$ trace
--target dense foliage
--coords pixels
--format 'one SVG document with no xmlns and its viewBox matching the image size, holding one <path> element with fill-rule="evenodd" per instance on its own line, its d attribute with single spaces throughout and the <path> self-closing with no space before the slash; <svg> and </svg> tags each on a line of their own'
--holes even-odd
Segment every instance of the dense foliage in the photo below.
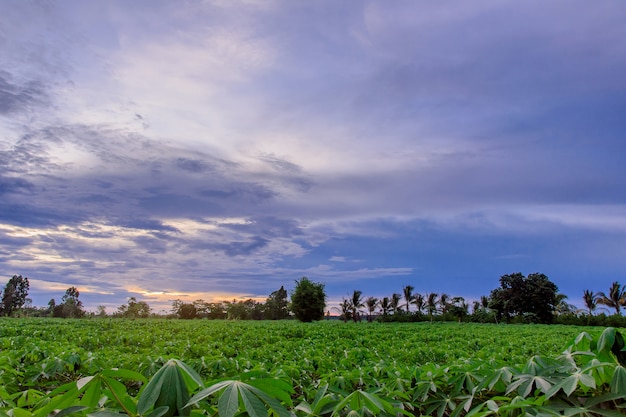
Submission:
<svg viewBox="0 0 626 417">
<path fill-rule="evenodd" d="M 491 292 L 489 307 L 495 311 L 498 319 L 509 321 L 514 317 L 526 317 L 532 322 L 551 323 L 557 306 L 557 297 L 558 289 L 556 285 L 550 281 L 546 275 L 537 273 L 529 274 L 526 278 L 522 273 L 506 274 L 500 278 L 500 287 Z"/>
<path fill-rule="evenodd" d="M 93 415 L 103 417 L 124 414 L 132 416 L 215 415 L 230 417 L 242 413 L 252 416 L 278 415 L 283 416 L 406 415 L 469 416 L 564 415 L 622 415 L 626 394 L 624 339 L 616 329 L 597 330 L 572 327 L 528 325 L 505 326 L 445 323 L 397 324 L 320 322 L 309 324 L 294 322 L 252 322 L 95 319 L 91 320 L 5 319 L 0 321 L 3 337 L 0 341 L 0 416 Z"/>
<path fill-rule="evenodd" d="M 394 293 L 389 297 L 378 298 L 364 295 L 360 290 L 353 290 L 351 297 L 344 298 L 338 306 L 331 306 L 327 314 L 338 313 L 343 322 L 352 321 L 414 322 L 431 321 L 450 321 L 484 323 L 553 323 L 573 325 L 587 325 L 607 327 L 626 327 L 626 317 L 621 315 L 621 307 L 626 306 L 626 287 L 614 281 L 607 293 L 584 290 L 582 298 L 585 308 L 580 309 L 569 303 L 567 295 L 557 292 L 557 287 L 544 274 L 536 273 L 525 276 L 518 272 L 500 277 L 500 287 L 493 290 L 489 296 L 482 296 L 468 304 L 464 298 L 443 293 L 418 293 L 412 285 L 405 285 L 400 293 Z M 296 317 L 296 313 L 310 321 L 322 319 L 326 303 L 323 284 L 313 283 L 317 296 L 300 297 L 301 291 L 293 291 L 291 303 L 283 286 L 271 293 L 264 302 L 252 299 L 207 302 L 201 299 L 190 302 L 174 299 L 170 315 L 162 311 L 155 315 L 147 302 L 131 297 L 113 313 L 108 314 L 104 305 L 97 306 L 96 312 L 86 312 L 79 298 L 78 288 L 69 287 L 58 306 L 53 298 L 46 308 L 33 307 L 28 296 L 28 279 L 16 275 L 7 283 L 0 308 L 0 314 L 19 317 L 60 317 L 65 318 L 94 317 L 136 318 L 161 317 L 191 319 L 199 318 L 241 320 L 278 320 Z M 302 306 L 313 309 L 315 320 L 299 314 L 307 311 Z M 305 289 L 312 283 L 306 276 L 302 281 Z M 297 303 L 292 302 L 295 293 Z M 3 308 L 4 304 L 9 305 L 8 309 Z"/>
<path fill-rule="evenodd" d="M 13 312 L 21 308 L 25 303 L 28 294 L 29 286 L 29 281 L 27 277 L 22 277 L 22 275 L 14 275 L 8 282 L 5 287 L 3 292 L 0 294 L 2 295 L 0 305 L 0 314 L 8 316 L 12 316 Z"/>
<path fill-rule="evenodd" d="M 291 297 L 291 309 L 297 319 L 303 322 L 309 322 L 323 319 L 326 305 L 326 296 L 324 288 L 324 284 L 313 282 L 305 277 L 296 281 L 296 285 Z"/>
</svg>

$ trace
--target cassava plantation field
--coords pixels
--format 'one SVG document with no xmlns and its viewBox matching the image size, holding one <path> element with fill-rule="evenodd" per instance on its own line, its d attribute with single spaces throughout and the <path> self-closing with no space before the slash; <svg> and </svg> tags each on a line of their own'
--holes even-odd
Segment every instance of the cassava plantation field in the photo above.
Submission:
<svg viewBox="0 0 626 417">
<path fill-rule="evenodd" d="M 259 416 L 429 415 L 444 416 L 590 415 L 617 416 L 626 413 L 626 354 L 621 330 L 567 326 L 461 324 L 451 323 L 345 323 L 332 321 L 304 324 L 292 321 L 267 322 L 93 319 L 89 320 L 27 319 L 0 319 L 0 416 L 35 417 L 75 415 L 109 417 L 122 415 L 155 417 L 180 415 Z"/>
</svg>

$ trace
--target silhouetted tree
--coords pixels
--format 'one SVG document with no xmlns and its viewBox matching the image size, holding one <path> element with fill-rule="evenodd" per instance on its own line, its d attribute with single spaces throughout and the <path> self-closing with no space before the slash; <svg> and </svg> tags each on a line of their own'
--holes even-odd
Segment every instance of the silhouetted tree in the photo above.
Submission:
<svg viewBox="0 0 626 417">
<path fill-rule="evenodd" d="M 615 314 L 620 316 L 620 309 L 622 306 L 626 306 L 626 286 L 622 287 L 620 286 L 619 282 L 615 281 L 610 287 L 608 295 L 606 295 L 602 292 L 598 292 L 597 297 L 597 303 L 615 309 Z"/>
<path fill-rule="evenodd" d="M 570 304 L 566 301 L 568 297 L 567 295 L 561 293 L 557 293 L 555 298 L 556 304 L 554 314 L 559 315 L 572 314 L 576 314 L 576 306 Z"/>
<path fill-rule="evenodd" d="M 83 317 L 84 313 L 82 301 L 79 300 L 80 292 L 73 286 L 68 288 L 62 298 L 62 303 L 54 307 L 53 316 L 57 317 L 68 318 L 78 318 Z"/>
<path fill-rule="evenodd" d="M 441 313 L 445 315 L 448 312 L 450 300 L 450 296 L 446 293 L 442 293 L 439 298 L 438 304 L 440 309 Z"/>
<path fill-rule="evenodd" d="M 98 305 L 97 308 L 96 312 L 96 316 L 101 317 L 107 317 L 106 308 L 104 305 Z"/>
<path fill-rule="evenodd" d="M 274 320 L 278 320 L 285 319 L 289 317 L 288 303 L 288 295 L 286 291 L 282 285 L 279 290 L 272 292 L 266 301 L 265 306 L 266 315 L 266 319 Z"/>
<path fill-rule="evenodd" d="M 368 313 L 368 322 L 372 322 L 372 317 L 378 303 L 378 299 L 374 297 L 371 296 L 365 299 L 365 306 L 367 307 Z"/>
<path fill-rule="evenodd" d="M 401 295 L 397 293 L 393 293 L 391 299 L 390 304 L 392 308 L 394 314 L 397 314 L 399 310 L 399 307 L 401 299 Z"/>
<path fill-rule="evenodd" d="M 352 312 L 351 305 L 350 301 L 345 298 L 342 298 L 342 301 L 339 308 L 335 307 L 331 308 L 331 310 L 334 310 L 340 313 L 340 317 L 344 322 L 344 323 L 352 319 Z"/>
<path fill-rule="evenodd" d="M 426 309 L 432 323 L 433 318 L 433 314 L 437 311 L 437 300 L 438 294 L 436 293 L 428 293 L 426 297 Z"/>
<path fill-rule="evenodd" d="M 23 307 L 27 297 L 29 289 L 29 282 L 27 277 L 22 277 L 22 275 L 15 275 L 7 282 L 2 295 L 2 302 L 0 309 L 3 315 L 9 316 L 13 315 L 13 312 Z"/>
<path fill-rule="evenodd" d="M 413 299 L 413 303 L 416 307 L 418 313 L 421 314 L 426 305 L 424 295 L 418 293 L 414 295 Z"/>
<path fill-rule="evenodd" d="M 380 307 L 383 315 L 386 316 L 393 310 L 389 297 L 384 297 L 380 302 Z"/>
<path fill-rule="evenodd" d="M 465 302 L 464 297 L 453 297 L 451 301 L 448 305 L 448 312 L 457 318 L 460 323 L 464 317 L 468 315 L 468 306 Z"/>
<path fill-rule="evenodd" d="M 361 320 L 361 313 L 360 309 L 364 307 L 362 299 L 362 291 L 358 290 L 354 290 L 352 297 L 350 301 L 350 305 L 352 316 L 352 321 L 356 322 Z"/>
<path fill-rule="evenodd" d="M 410 304 L 414 298 L 412 293 L 414 289 L 414 287 L 410 285 L 407 285 L 403 287 L 403 293 L 406 305 L 406 308 L 407 314 L 410 310 Z"/>
<path fill-rule="evenodd" d="M 509 322 L 514 316 L 528 322 L 551 323 L 553 319 L 553 313 L 556 309 L 558 287 L 550 281 L 546 275 L 538 273 L 529 274 L 527 278 L 521 273 L 503 275 L 500 279 L 501 286 L 491 292 L 489 307 L 495 310 L 498 319 L 503 318 Z"/>
<path fill-rule="evenodd" d="M 597 307 L 597 295 L 593 292 L 589 290 L 584 290 L 583 297 L 584 304 L 588 311 L 588 314 L 591 316 L 596 309 Z"/>
<path fill-rule="evenodd" d="M 150 315 L 151 309 L 148 304 L 144 301 L 139 301 L 134 297 L 130 297 L 126 305 L 121 305 L 118 309 L 118 315 L 125 318 L 148 318 Z"/>
<path fill-rule="evenodd" d="M 300 321 L 305 322 L 309 322 L 317 320 L 322 320 L 324 317 L 324 311 L 326 304 L 326 294 L 324 288 L 324 284 L 312 282 L 307 277 L 303 277 L 296 281 L 296 285 L 291 296 L 291 300 L 292 310 L 296 318 Z"/>
</svg>

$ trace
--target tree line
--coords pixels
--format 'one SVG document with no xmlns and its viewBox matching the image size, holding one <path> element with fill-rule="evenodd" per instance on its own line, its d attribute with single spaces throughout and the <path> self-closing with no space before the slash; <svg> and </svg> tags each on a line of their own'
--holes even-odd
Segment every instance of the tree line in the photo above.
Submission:
<svg viewBox="0 0 626 417">
<path fill-rule="evenodd" d="M 402 291 L 380 299 L 370 296 L 365 298 L 361 290 L 354 290 L 350 297 L 344 297 L 338 307 L 332 307 L 343 321 L 443 321 L 459 321 L 502 323 L 551 323 L 626 327 L 626 318 L 621 315 L 620 308 L 626 306 L 626 285 L 622 286 L 618 282 L 614 282 L 607 293 L 585 290 L 583 294 L 585 309 L 579 309 L 567 301 L 567 295 L 558 292 L 558 288 L 545 274 L 533 273 L 526 276 L 518 272 L 501 276 L 500 286 L 491 291 L 489 295 L 473 301 L 471 307 L 463 297 L 449 295 L 445 293 L 417 293 L 412 285 L 403 286 Z M 598 312 L 600 304 L 615 310 L 613 315 Z"/>
<path fill-rule="evenodd" d="M 167 317 L 185 319 L 279 320 L 293 318 L 303 321 L 313 321 L 331 317 L 330 312 L 335 312 L 342 321 L 460 321 L 505 323 L 552 323 L 611 326 L 626 326 L 626 318 L 621 315 L 621 308 L 626 306 L 626 287 L 614 282 L 607 293 L 585 290 L 583 294 L 584 310 L 567 303 L 567 296 L 559 292 L 557 287 L 545 274 L 535 273 L 525 276 L 520 272 L 500 276 L 500 286 L 491 291 L 489 295 L 473 301 L 470 306 L 463 297 L 449 295 L 445 293 L 418 293 L 413 285 L 404 285 L 402 291 L 380 299 L 372 296 L 364 297 L 362 291 L 355 289 L 349 297 L 344 297 L 339 305 L 326 311 L 326 296 L 324 284 L 311 281 L 306 277 L 297 280 L 290 298 L 283 286 L 270 294 L 264 303 L 253 299 L 216 302 L 207 302 L 201 299 L 190 302 L 175 300 Z M 79 291 L 73 286 L 68 288 L 58 304 L 54 298 L 50 300 L 47 307 L 36 308 L 28 297 L 29 279 L 15 274 L 8 282 L 1 293 L 0 316 L 35 316 L 69 318 L 79 318 L 88 316 L 132 318 L 145 318 L 157 316 L 146 302 L 131 297 L 113 313 L 107 314 L 105 306 L 99 305 L 95 313 L 89 313 L 84 310 Z M 614 310 L 614 315 L 604 314 L 601 305 Z"/>
<path fill-rule="evenodd" d="M 326 305 L 326 295 L 323 284 L 311 281 L 306 277 L 297 280 L 289 301 L 284 285 L 269 295 L 264 303 L 252 299 L 215 302 L 209 302 L 198 300 L 188 303 L 178 300 L 173 301 L 171 313 L 166 316 L 184 319 L 204 318 L 212 319 L 255 320 L 278 320 L 292 318 L 307 322 L 323 319 Z M 146 318 L 155 316 L 147 302 L 131 297 L 112 314 L 107 314 L 105 306 L 99 305 L 94 313 L 86 312 L 82 302 L 79 298 L 80 293 L 76 287 L 68 288 L 58 304 L 54 298 L 50 300 L 47 307 L 32 307 L 32 300 L 28 299 L 29 283 L 28 278 L 15 275 L 9 280 L 1 294 L 0 315 L 19 317 L 27 316 L 69 318 L 80 318 L 88 316 L 122 318 Z"/>
</svg>

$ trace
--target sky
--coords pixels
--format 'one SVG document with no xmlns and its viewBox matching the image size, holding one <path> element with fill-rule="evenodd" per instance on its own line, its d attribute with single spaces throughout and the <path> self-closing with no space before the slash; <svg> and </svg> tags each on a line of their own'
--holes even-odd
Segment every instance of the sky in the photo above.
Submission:
<svg viewBox="0 0 626 417">
<path fill-rule="evenodd" d="M 46 306 L 51 297 L 59 301 L 68 287 L 75 286 L 88 310 L 102 304 L 111 313 L 131 297 L 148 302 L 155 312 L 169 311 L 172 301 L 263 299 L 283 285 L 289 292 L 301 276 L 325 284 L 330 308 L 356 290 L 381 299 L 411 284 L 417 293 L 445 293 L 474 300 L 498 287 L 500 276 L 514 272 L 546 274 L 575 305 L 582 305 L 583 290 L 606 291 L 614 280 L 626 284 L 626 5 L 622 0 L 575 1 L 351 1 L 159 0 L 55 1 L 3 0 L 0 4 L 0 280 L 17 274 L 29 277 L 33 306 Z"/>
</svg>

